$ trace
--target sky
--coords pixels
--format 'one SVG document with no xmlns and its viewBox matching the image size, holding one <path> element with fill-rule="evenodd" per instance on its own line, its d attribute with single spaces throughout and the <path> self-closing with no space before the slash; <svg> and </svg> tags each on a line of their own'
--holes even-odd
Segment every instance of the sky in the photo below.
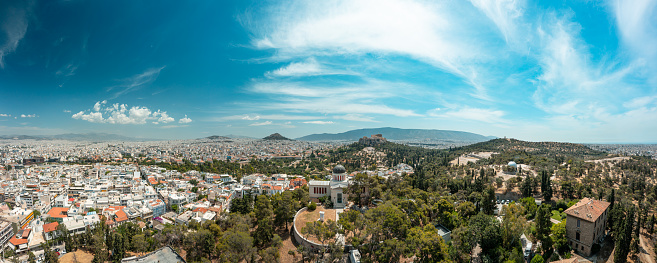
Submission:
<svg viewBox="0 0 657 263">
<path fill-rule="evenodd" d="M 362 128 L 389 127 L 469 131 L 487 136 L 510 137 L 524 140 L 611 143 L 657 143 L 657 4 L 657 0 L 609 0 L 529 1 L 515 0 L 425 1 L 404 0 L 288 1 L 22 1 L 0 1 L 0 134 L 50 135 L 54 134 L 102 132 L 142 138 L 185 139 L 227 134 L 260 137 L 277 132 L 292 139 L 314 133 L 333 133 Z"/>
</svg>

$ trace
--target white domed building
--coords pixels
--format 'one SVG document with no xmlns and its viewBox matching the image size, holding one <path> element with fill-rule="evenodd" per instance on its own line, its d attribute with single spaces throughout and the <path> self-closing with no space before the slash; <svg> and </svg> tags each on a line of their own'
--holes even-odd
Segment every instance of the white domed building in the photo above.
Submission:
<svg viewBox="0 0 657 263">
<path fill-rule="evenodd" d="M 517 168 L 517 163 L 513 161 L 510 161 L 508 164 L 508 166 L 515 168 Z"/>
<path fill-rule="evenodd" d="M 348 185 L 348 177 L 345 168 L 341 165 L 337 165 L 333 168 L 332 175 L 332 181 L 324 181 L 312 180 L 308 183 L 309 189 L 309 197 L 312 199 L 318 199 L 324 196 L 330 196 L 331 200 L 333 203 L 334 208 L 340 209 L 345 207 L 347 200 L 347 194 L 343 192 L 345 192 Z"/>
</svg>

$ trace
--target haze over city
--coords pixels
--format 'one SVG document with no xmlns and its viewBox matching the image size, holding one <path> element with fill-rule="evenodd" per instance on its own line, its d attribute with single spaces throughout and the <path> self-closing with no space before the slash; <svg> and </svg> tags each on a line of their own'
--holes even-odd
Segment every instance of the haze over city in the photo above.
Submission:
<svg viewBox="0 0 657 263">
<path fill-rule="evenodd" d="M 0 2 L 0 135 L 43 135 L 102 132 L 142 138 L 183 139 L 232 134 L 261 138 L 276 131 L 291 139 L 314 133 L 335 133 L 362 128 L 388 127 L 466 131 L 487 136 L 508 137 L 534 141 L 560 141 L 594 143 L 655 143 L 657 116 L 657 2 L 649 0 L 625 1 L 242 1 L 144 2 L 126 1 L 4 1 Z"/>
</svg>

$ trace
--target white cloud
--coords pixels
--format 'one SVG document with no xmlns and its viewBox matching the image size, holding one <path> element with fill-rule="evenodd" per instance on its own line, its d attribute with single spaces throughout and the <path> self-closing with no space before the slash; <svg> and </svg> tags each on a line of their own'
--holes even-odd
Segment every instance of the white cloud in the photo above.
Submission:
<svg viewBox="0 0 657 263">
<path fill-rule="evenodd" d="M 434 117 L 453 119 L 462 120 L 472 120 L 481 122 L 490 123 L 501 124 L 508 123 L 508 121 L 504 119 L 505 112 L 499 110 L 476 108 L 464 107 L 459 109 L 453 110 L 445 110 L 438 108 L 428 111 L 427 115 Z"/>
<path fill-rule="evenodd" d="M 23 118 L 33 118 L 37 117 L 36 114 L 27 114 L 27 115 L 25 114 L 21 114 L 20 117 Z"/>
<path fill-rule="evenodd" d="M 128 105 L 116 103 L 111 105 L 107 105 L 107 101 L 100 101 L 95 103 L 93 108 L 91 110 L 81 111 L 73 115 L 72 118 L 79 119 L 95 123 L 124 124 L 146 124 L 149 120 L 154 124 L 167 123 L 176 121 L 173 117 L 170 117 L 166 111 L 156 110 L 158 111 L 152 111 L 148 108 L 144 106 L 137 106 L 129 107 Z M 179 123 L 187 123 L 192 121 L 185 115 L 185 122 L 182 118 Z"/>
<path fill-rule="evenodd" d="M 640 66 L 640 62 L 632 62 L 622 67 L 612 59 L 597 63 L 591 60 L 591 56 L 586 44 L 579 37 L 580 25 L 568 21 L 564 18 L 551 17 L 546 20 L 547 27 L 538 30 L 542 45 L 539 57 L 539 64 L 543 70 L 536 81 L 537 89 L 533 96 L 536 106 L 550 114 L 591 116 L 600 110 L 614 111 L 618 110 L 615 105 L 619 105 L 636 93 L 634 85 L 625 79 Z"/>
<path fill-rule="evenodd" d="M 138 90 L 145 86 L 150 84 L 154 82 L 158 77 L 160 73 L 166 66 L 163 66 L 158 68 L 152 68 L 148 69 L 142 73 L 138 74 L 126 79 L 122 80 L 123 83 L 118 85 L 107 88 L 108 92 L 116 89 L 120 89 L 119 91 L 115 92 L 111 99 L 113 99 L 130 92 Z"/>
<path fill-rule="evenodd" d="M 388 106 L 379 100 L 387 98 L 397 98 L 405 96 L 413 97 L 417 92 L 416 87 L 403 83 L 393 83 L 367 79 L 367 83 L 358 85 L 354 84 L 344 86 L 330 87 L 303 85 L 299 83 L 291 82 L 255 83 L 251 88 L 252 92 L 264 94 L 275 97 L 278 101 L 259 105 L 269 110 L 276 109 L 297 112 L 313 112 L 325 114 L 378 114 L 404 117 L 413 116 L 421 116 L 412 110 L 400 109 Z"/>
<path fill-rule="evenodd" d="M 252 43 L 258 49 L 276 49 L 274 60 L 294 60 L 298 58 L 335 56 L 340 57 L 348 56 L 355 57 L 368 54 L 399 56 L 407 56 L 433 66 L 461 78 L 468 84 L 477 84 L 472 94 L 477 98 L 488 99 L 485 84 L 473 80 L 473 75 L 485 77 L 489 75 L 481 63 L 497 57 L 503 57 L 506 50 L 501 44 L 480 37 L 495 29 L 483 24 L 490 23 L 486 17 L 471 15 L 476 7 L 465 1 L 425 1 L 375 0 L 353 1 L 346 0 L 342 1 L 288 1 L 266 10 L 260 14 L 240 18 L 242 23 L 252 31 L 254 36 Z M 476 1 L 485 10 L 492 10 L 497 7 L 506 9 L 494 12 L 484 12 L 499 24 L 506 38 L 512 29 L 513 19 L 502 19 L 506 15 L 519 16 L 520 8 L 512 0 L 505 4 L 486 4 L 482 1 Z M 268 75 L 309 75 L 325 72 L 319 64 L 305 62 L 292 62 L 289 66 L 269 73 Z M 359 61 L 366 67 L 365 61 Z M 488 44 L 481 45 L 482 40 Z M 463 32 L 478 32 L 473 34 Z"/>
<path fill-rule="evenodd" d="M 248 120 L 252 121 L 255 120 L 259 120 L 260 118 L 261 117 L 257 115 L 253 116 L 251 116 L 247 115 L 241 118 L 243 120 Z"/>
<path fill-rule="evenodd" d="M 277 114 L 270 114 L 266 115 L 260 114 L 247 114 L 243 115 L 234 115 L 221 117 L 211 118 L 209 120 L 218 122 L 240 120 L 252 121 L 263 120 L 309 120 L 321 118 L 325 118 L 320 116 L 297 115 Z"/>
<path fill-rule="evenodd" d="M 317 60 L 313 58 L 309 58 L 303 62 L 297 62 L 291 63 L 286 66 L 273 71 L 268 72 L 264 75 L 274 77 L 284 76 L 282 77 L 295 76 L 299 76 L 318 75 L 326 73 L 325 71 L 317 61 Z"/>
<path fill-rule="evenodd" d="M 373 119 L 375 118 L 371 117 L 365 116 L 358 114 L 345 114 L 347 115 L 342 115 L 334 116 L 335 119 L 341 119 L 350 121 L 367 122 L 380 122 Z"/>
<path fill-rule="evenodd" d="M 168 116 L 167 112 L 162 112 L 159 110 L 152 115 L 155 117 L 159 116 L 159 117 L 157 121 L 159 123 L 167 123 L 175 121 L 175 119 L 169 116 Z"/>
<path fill-rule="evenodd" d="M 306 121 L 302 123 L 311 124 L 316 124 L 323 125 L 332 124 L 335 122 L 331 121 Z"/>
<path fill-rule="evenodd" d="M 613 0 L 609 0 L 613 12 L 616 20 L 617 27 L 624 43 L 630 47 L 638 57 L 643 57 L 649 60 L 654 59 L 657 55 L 657 46 L 654 44 L 657 43 L 657 1 L 651 0 L 629 0 L 625 1 Z"/>
<path fill-rule="evenodd" d="M 24 37 L 28 28 L 28 15 L 31 11 L 31 1 L 24 1 L 28 6 L 7 6 L 5 10 L 0 9 L 0 16 L 2 19 L 2 25 L 1 25 L 4 36 L 0 39 L 6 41 L 0 44 L 0 68 L 4 68 L 4 57 L 16 50 L 20 42 Z"/>
<path fill-rule="evenodd" d="M 188 123 L 192 122 L 192 119 L 188 118 L 186 114 L 185 117 L 180 119 L 179 122 L 180 123 Z"/>
<path fill-rule="evenodd" d="M 507 43 L 511 40 L 508 39 L 516 37 L 518 21 L 516 20 L 523 14 L 523 9 L 522 5 L 525 4 L 520 0 L 470 0 L 472 4 L 483 12 L 488 18 L 492 20 L 500 31 Z"/>
<path fill-rule="evenodd" d="M 264 122 L 260 122 L 251 124 L 248 126 L 262 126 L 271 125 L 274 123 L 271 121 L 266 121 Z"/>
<path fill-rule="evenodd" d="M 632 109 L 640 108 L 648 106 L 653 103 L 657 101 L 657 96 L 644 96 L 642 97 L 638 97 L 631 100 L 623 104 L 624 107 Z"/>
<path fill-rule="evenodd" d="M 71 110 L 65 110 L 67 109 L 63 110 L 63 112 L 67 113 L 71 113 Z"/>
<path fill-rule="evenodd" d="M 189 127 L 189 125 L 166 125 L 159 127 L 163 129 L 179 128 L 185 127 Z"/>
<path fill-rule="evenodd" d="M 0 114 L 0 117 L 9 117 L 12 115 L 8 114 Z"/>
</svg>

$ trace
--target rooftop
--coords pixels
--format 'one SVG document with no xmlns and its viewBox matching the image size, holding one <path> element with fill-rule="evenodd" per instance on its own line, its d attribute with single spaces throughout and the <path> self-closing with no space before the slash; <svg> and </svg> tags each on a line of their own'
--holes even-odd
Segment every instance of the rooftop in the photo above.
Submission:
<svg viewBox="0 0 657 263">
<path fill-rule="evenodd" d="M 47 233 L 52 231 L 56 230 L 59 225 L 59 223 L 58 222 L 54 222 L 52 223 L 44 224 L 43 227 L 43 232 Z"/>
<path fill-rule="evenodd" d="M 564 212 L 568 215 L 581 219 L 592 222 L 596 221 L 606 210 L 610 205 L 610 203 L 605 201 L 596 200 L 588 198 L 584 198 L 569 208 Z"/>
<path fill-rule="evenodd" d="M 178 254 L 174 250 L 167 246 L 168 247 L 163 247 L 155 251 L 143 256 L 139 257 L 131 257 L 122 259 L 121 262 L 149 262 L 172 263 L 176 263 L 180 262 L 185 263 L 186 261 Z"/>
<path fill-rule="evenodd" d="M 64 213 L 67 213 L 69 209 L 70 208 L 64 207 L 54 207 L 47 213 L 50 217 L 57 218 L 64 218 L 68 216 Z"/>
</svg>

